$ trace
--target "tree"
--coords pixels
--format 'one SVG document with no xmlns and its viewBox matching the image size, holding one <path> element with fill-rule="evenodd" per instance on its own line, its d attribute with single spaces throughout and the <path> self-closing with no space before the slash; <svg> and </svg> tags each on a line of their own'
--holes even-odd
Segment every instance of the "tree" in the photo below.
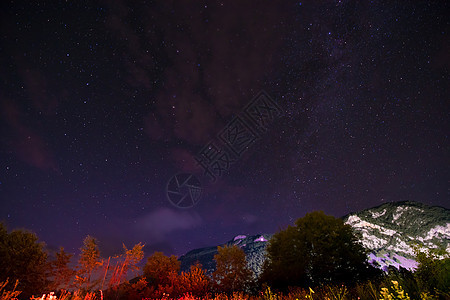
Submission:
<svg viewBox="0 0 450 300">
<path fill-rule="evenodd" d="M 63 289 L 68 290 L 73 282 L 73 279 L 76 273 L 73 269 L 69 267 L 70 260 L 74 255 L 70 253 L 66 253 L 63 247 L 60 247 L 60 251 L 56 253 L 56 259 L 51 262 L 52 270 L 52 274 L 53 280 L 50 286 L 50 290 L 56 290 Z"/>
<path fill-rule="evenodd" d="M 268 283 L 274 287 L 302 286 L 306 284 L 302 282 L 306 277 L 306 261 L 303 256 L 299 255 L 299 250 L 297 244 L 300 243 L 296 227 L 289 226 L 284 230 L 280 231 L 271 238 L 268 242 L 266 260 L 263 266 L 263 271 L 259 279 L 264 283 Z"/>
<path fill-rule="evenodd" d="M 134 272 L 137 272 L 140 268 L 136 265 L 143 259 L 144 255 L 143 248 L 145 246 L 140 243 L 138 243 L 131 249 L 127 249 L 127 248 L 123 243 L 124 253 L 124 258 L 123 267 L 122 267 L 125 273 L 126 273 L 130 270 Z"/>
<path fill-rule="evenodd" d="M 231 293 L 235 291 L 244 291 L 248 286 L 252 278 L 252 273 L 248 267 L 245 254 L 243 250 L 235 245 L 232 246 L 218 247 L 218 253 L 213 257 L 216 262 L 216 270 L 213 275 L 217 290 L 227 293 Z"/>
<path fill-rule="evenodd" d="M 450 255 L 446 249 L 427 249 L 427 251 L 423 250 L 420 245 L 416 245 L 414 248 L 416 260 L 419 264 L 414 273 L 420 289 L 432 293 L 439 293 L 450 297 Z"/>
<path fill-rule="evenodd" d="M 76 281 L 80 287 L 85 286 L 88 290 L 96 283 L 92 284 L 91 279 L 93 272 L 97 270 L 102 264 L 100 257 L 100 253 L 97 240 L 93 236 L 88 235 L 83 242 L 83 247 L 79 250 L 81 250 L 79 261 L 79 267 Z"/>
<path fill-rule="evenodd" d="M 291 226 L 275 234 L 269 242 L 267 249 L 267 259 L 263 268 L 262 281 L 277 287 L 284 288 L 290 286 L 315 286 L 332 283 L 348 283 L 355 280 L 362 280 L 379 273 L 367 262 L 367 253 L 354 234 L 350 225 L 345 224 L 342 220 L 326 215 L 322 212 L 312 212 L 297 220 L 295 226 Z"/>
<path fill-rule="evenodd" d="M 145 246 L 138 242 L 132 249 L 128 249 L 123 243 L 124 254 L 112 257 L 113 264 L 115 261 L 115 266 L 110 269 L 111 257 L 108 258 L 107 262 L 103 264 L 104 266 L 101 285 L 98 287 L 103 291 L 105 286 L 104 299 L 121 299 L 125 297 L 128 299 L 136 299 L 148 298 L 144 295 L 148 291 L 146 279 L 142 277 L 139 281 L 132 284 L 127 280 L 128 271 L 133 271 L 137 272 L 139 268 L 137 265 L 142 259 L 144 255 L 143 248 Z M 108 271 L 112 269 L 112 273 L 108 276 Z"/>
<path fill-rule="evenodd" d="M 6 289 L 12 289 L 17 279 L 19 283 L 16 290 L 22 291 L 21 297 L 28 298 L 34 294 L 40 294 L 45 291 L 49 283 L 49 265 L 47 261 L 47 254 L 44 250 L 44 244 L 39 242 L 37 236 L 33 233 L 22 230 L 14 230 L 9 233 L 4 225 L 0 222 L 0 282 L 5 282 L 9 279 L 9 283 Z"/>
<path fill-rule="evenodd" d="M 139 268 L 137 265 L 143 258 L 144 256 L 143 247 L 145 246 L 140 243 L 135 245 L 132 249 L 128 249 L 123 243 L 124 254 L 118 257 L 118 262 L 117 260 L 116 265 L 113 270 L 113 273 L 109 281 L 109 288 L 117 286 L 125 281 L 128 273 L 130 271 L 138 272 Z M 105 278 L 108 270 L 109 264 L 110 259 L 108 259 L 108 263 L 106 267 L 105 274 Z"/>
<path fill-rule="evenodd" d="M 191 265 L 189 272 L 182 272 L 180 276 L 179 275 L 178 286 L 179 286 L 178 295 L 183 295 L 181 294 L 189 293 L 196 297 L 201 298 L 207 294 L 209 287 L 210 282 L 208 277 L 202 267 L 200 263 L 196 263 L 198 264 Z"/>
<path fill-rule="evenodd" d="M 144 271 L 144 275 L 149 283 L 150 284 L 155 287 L 173 286 L 175 276 L 179 274 L 180 268 L 180 261 L 178 261 L 177 257 L 173 255 L 169 257 L 164 255 L 162 252 L 154 252 L 148 259 L 143 271 Z"/>
</svg>

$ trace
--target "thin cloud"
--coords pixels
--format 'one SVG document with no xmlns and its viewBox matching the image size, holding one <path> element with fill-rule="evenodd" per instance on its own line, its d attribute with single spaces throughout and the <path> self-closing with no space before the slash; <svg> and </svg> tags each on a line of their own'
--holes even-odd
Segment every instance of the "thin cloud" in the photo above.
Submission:
<svg viewBox="0 0 450 300">
<path fill-rule="evenodd" d="M 193 229 L 201 225 L 202 221 L 201 217 L 197 213 L 190 211 L 179 211 L 168 208 L 160 208 L 144 216 L 137 220 L 136 225 L 137 229 L 145 234 L 153 241 L 159 241 L 163 240 L 165 236 L 173 232 Z"/>
<path fill-rule="evenodd" d="M 23 117 L 17 106 L 10 101 L 5 99 L 1 100 L 2 114 L 8 128 L 8 136 L 5 140 L 7 147 L 11 149 L 16 156 L 25 163 L 43 170 L 52 170 L 57 171 L 58 169 L 56 162 L 45 140 L 36 132 L 24 124 Z"/>
</svg>

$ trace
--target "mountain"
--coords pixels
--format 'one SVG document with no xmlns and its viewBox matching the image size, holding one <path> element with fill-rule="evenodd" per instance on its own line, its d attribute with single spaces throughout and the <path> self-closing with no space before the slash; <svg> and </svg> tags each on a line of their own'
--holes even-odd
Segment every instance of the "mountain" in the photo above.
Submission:
<svg viewBox="0 0 450 300">
<path fill-rule="evenodd" d="M 361 240 L 365 248 L 371 251 L 368 261 L 380 263 L 381 268 L 385 269 L 390 265 L 397 267 L 401 266 L 408 269 L 413 269 L 418 265 L 414 258 L 413 243 L 418 243 L 423 244 L 424 248 L 430 249 L 435 248 L 445 248 L 447 252 L 450 252 L 450 210 L 440 207 L 431 207 L 420 203 L 407 201 L 405 202 L 387 203 L 373 208 L 364 210 L 357 213 L 351 213 L 343 218 L 346 223 L 352 226 L 355 232 L 361 236 Z"/>
<path fill-rule="evenodd" d="M 218 246 L 229 246 L 236 245 L 243 249 L 246 254 L 248 265 L 255 274 L 259 274 L 263 263 L 265 259 L 265 249 L 268 241 L 272 236 L 269 234 L 261 234 L 259 235 L 238 235 L 226 243 Z M 198 261 L 201 263 L 203 268 L 210 274 L 215 270 L 215 266 L 214 255 L 218 253 L 216 245 L 212 247 L 208 247 L 192 250 L 179 258 L 181 262 L 181 270 L 185 271 L 189 270 L 190 266 Z"/>
<path fill-rule="evenodd" d="M 450 210 L 440 207 L 433 207 L 415 202 L 402 202 L 388 203 L 372 208 L 349 214 L 343 217 L 344 222 L 352 226 L 355 232 L 359 237 L 364 247 L 370 250 L 369 261 L 373 263 L 377 263 L 380 268 L 386 270 L 388 266 L 402 267 L 413 270 L 417 265 L 411 243 L 417 242 L 423 244 L 425 249 L 438 248 L 444 248 L 450 253 Z M 270 233 L 257 235 L 238 235 L 221 246 L 228 245 L 237 245 L 243 249 L 246 254 L 249 267 L 259 276 L 265 258 L 267 242 L 271 237 Z M 193 250 L 180 257 L 182 271 L 189 270 L 190 265 L 199 261 L 209 274 L 215 270 L 214 254 L 217 254 L 217 245 Z"/>
</svg>

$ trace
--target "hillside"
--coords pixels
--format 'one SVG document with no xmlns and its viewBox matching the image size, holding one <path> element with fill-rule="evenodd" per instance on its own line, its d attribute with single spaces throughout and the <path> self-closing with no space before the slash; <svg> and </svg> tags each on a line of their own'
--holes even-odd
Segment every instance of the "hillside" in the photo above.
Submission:
<svg viewBox="0 0 450 300">
<path fill-rule="evenodd" d="M 268 234 L 263 234 L 261 235 L 252 235 L 248 236 L 244 235 L 237 235 L 231 240 L 219 246 L 229 246 L 236 245 L 242 248 L 246 254 L 249 267 L 257 274 L 259 273 L 265 258 L 265 250 L 267 243 L 271 236 Z M 192 250 L 180 257 L 181 265 L 181 270 L 185 271 L 189 270 L 190 265 L 198 261 L 202 264 L 203 268 L 209 273 L 212 273 L 215 269 L 214 255 L 217 254 L 217 246 L 211 246 L 213 247 L 208 247 Z"/>
<path fill-rule="evenodd" d="M 414 254 L 412 247 L 412 243 L 420 243 L 426 248 L 444 248 L 450 251 L 450 210 L 440 207 L 432 207 L 416 202 L 398 202 L 384 204 L 380 206 L 347 215 L 343 218 L 346 223 L 352 226 L 356 233 L 361 236 L 361 240 L 364 246 L 371 251 L 370 257 L 370 261 L 377 261 L 383 269 L 390 265 L 412 269 L 418 264 L 413 260 Z"/>
<path fill-rule="evenodd" d="M 372 208 L 349 214 L 343 217 L 344 222 L 352 226 L 355 232 L 360 238 L 362 243 L 370 252 L 369 261 L 378 263 L 380 268 L 385 269 L 391 265 L 397 267 L 401 266 L 412 270 L 417 264 L 413 258 L 413 251 L 410 243 L 419 242 L 427 249 L 442 247 L 450 251 L 450 210 L 440 207 L 433 207 L 415 202 L 397 202 L 395 203 L 388 203 Z M 247 256 L 247 260 L 250 267 L 257 275 L 261 272 L 261 268 L 265 258 L 265 249 L 271 234 L 261 234 L 259 235 L 238 235 L 229 241 L 221 245 L 237 245 L 243 249 Z M 190 265 L 198 260 L 209 273 L 214 271 L 215 267 L 214 256 L 217 252 L 217 245 L 193 250 L 180 257 L 182 270 L 188 270 Z"/>
</svg>

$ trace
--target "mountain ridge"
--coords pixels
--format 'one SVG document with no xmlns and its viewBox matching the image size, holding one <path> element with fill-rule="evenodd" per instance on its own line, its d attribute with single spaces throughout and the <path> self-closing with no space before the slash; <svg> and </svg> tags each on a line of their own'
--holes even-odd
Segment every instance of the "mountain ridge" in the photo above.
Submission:
<svg viewBox="0 0 450 300">
<path fill-rule="evenodd" d="M 343 221 L 351 226 L 365 248 L 370 251 L 368 261 L 386 271 L 389 266 L 402 267 L 413 270 L 418 264 L 414 259 L 414 254 L 412 243 L 422 243 L 426 251 L 430 249 L 440 247 L 450 253 L 450 210 L 440 206 L 430 206 L 419 202 L 409 201 L 401 201 L 384 203 L 375 207 L 364 209 L 358 212 L 352 212 L 341 217 Z M 248 265 L 255 275 L 259 275 L 265 258 L 267 242 L 273 234 L 257 234 L 255 235 L 237 235 L 229 241 L 218 246 L 236 245 L 242 248 L 246 254 Z M 217 252 L 217 246 L 192 249 L 179 258 L 183 272 L 187 269 L 198 260 L 209 274 L 215 270 L 214 256 Z"/>
</svg>

